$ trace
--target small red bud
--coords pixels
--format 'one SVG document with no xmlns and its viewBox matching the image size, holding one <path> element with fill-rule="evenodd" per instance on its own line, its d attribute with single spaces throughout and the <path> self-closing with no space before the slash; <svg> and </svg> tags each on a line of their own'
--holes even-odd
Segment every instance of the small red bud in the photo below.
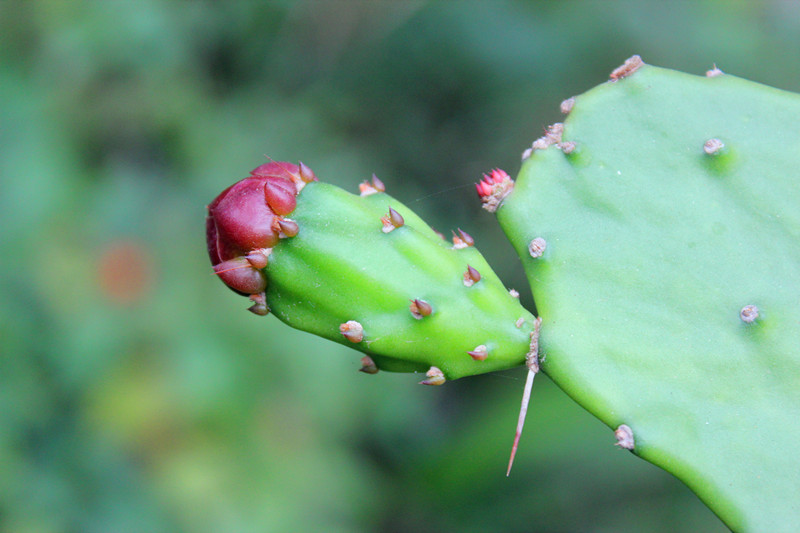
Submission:
<svg viewBox="0 0 800 533">
<path fill-rule="evenodd" d="M 514 186 L 514 182 L 506 172 L 495 167 L 488 175 L 483 173 L 482 180 L 476 185 L 476 189 L 481 200 L 483 208 L 491 212 L 496 212 L 503 200 L 512 190 Z"/>
<path fill-rule="evenodd" d="M 509 175 L 501 169 L 495 168 L 490 172 L 490 177 L 494 183 L 501 183 L 507 179 L 510 179 Z"/>
<path fill-rule="evenodd" d="M 487 182 L 483 180 L 475 185 L 479 196 L 484 197 L 492 195 L 492 188 L 491 184 Z"/>
</svg>

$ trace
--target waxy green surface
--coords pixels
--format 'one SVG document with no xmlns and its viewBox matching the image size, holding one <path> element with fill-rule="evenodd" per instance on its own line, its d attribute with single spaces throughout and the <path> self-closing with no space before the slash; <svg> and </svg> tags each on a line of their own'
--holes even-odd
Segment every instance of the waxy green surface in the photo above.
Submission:
<svg viewBox="0 0 800 533">
<path fill-rule="evenodd" d="M 409 209 L 385 193 L 361 197 L 324 183 L 314 182 L 305 186 L 297 198 L 297 207 L 290 217 L 299 224 L 299 235 L 280 242 L 269 256 L 267 301 L 272 313 L 291 326 L 325 337 L 369 354 L 381 370 L 408 372 L 425 372 L 432 366 L 438 367 L 448 380 L 523 365 L 528 348 L 534 319 L 507 290 L 474 246 L 455 250 Z M 339 325 L 352 319 L 364 327 L 363 342 L 352 343 L 341 335 Z M 381 217 L 387 214 L 390 206 L 404 217 L 406 224 L 387 233 L 382 232 Z M 433 308 L 433 314 L 418 320 L 410 313 L 409 306 L 413 299 L 426 300 Z M 464 286 L 464 277 L 468 264 L 479 271 L 482 279 L 470 287 Z M 488 347 L 488 357 L 477 362 L 467 353 L 480 345 Z"/>
<path fill-rule="evenodd" d="M 543 323 L 540 340 L 545 370 L 563 390 L 612 428 L 625 423 L 633 429 L 636 454 L 681 478 L 732 528 L 738 531 L 796 531 L 800 520 L 800 188 L 800 97 L 728 75 L 706 78 L 645 66 L 629 77 L 602 85 L 578 97 L 564 124 L 563 141 L 575 142 L 577 148 L 568 156 L 555 146 L 535 152 L 523 165 L 514 190 L 496 214 L 523 261 Z M 541 258 L 531 259 L 526 246 L 535 237 L 545 238 L 548 247 Z M 761 316 L 750 325 L 739 318 L 741 308 L 756 304 Z M 704 153 L 703 145 L 715 137 L 726 146 L 717 156 Z"/>
</svg>

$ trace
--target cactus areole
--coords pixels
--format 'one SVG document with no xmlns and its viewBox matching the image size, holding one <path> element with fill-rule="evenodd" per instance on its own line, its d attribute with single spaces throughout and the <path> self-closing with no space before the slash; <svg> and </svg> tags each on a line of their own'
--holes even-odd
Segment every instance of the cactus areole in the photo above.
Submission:
<svg viewBox="0 0 800 533">
<path fill-rule="evenodd" d="M 425 384 L 441 384 L 447 380 L 523 365 L 530 348 L 535 319 L 509 292 L 476 249 L 472 238 L 460 228 L 449 243 L 404 205 L 386 194 L 384 184 L 375 177 L 361 185 L 359 194 L 351 194 L 329 184 L 320 183 L 308 166 L 272 161 L 256 168 L 249 176 L 224 190 L 208 207 L 206 230 L 208 250 L 215 273 L 229 288 L 253 301 L 249 310 L 259 315 L 274 314 L 283 322 L 359 350 L 370 356 L 370 370 L 426 373 Z M 436 379 L 429 378 L 433 367 Z"/>
</svg>

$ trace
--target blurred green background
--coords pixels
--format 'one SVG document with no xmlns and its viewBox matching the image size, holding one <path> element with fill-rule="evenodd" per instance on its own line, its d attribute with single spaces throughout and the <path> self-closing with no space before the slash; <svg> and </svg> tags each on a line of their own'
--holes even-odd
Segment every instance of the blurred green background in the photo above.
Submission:
<svg viewBox="0 0 800 533">
<path fill-rule="evenodd" d="M 521 152 L 559 116 L 558 102 L 604 81 L 611 70 L 635 52 L 650 63 L 701 74 L 715 62 L 722 70 L 785 89 L 800 91 L 800 10 L 797 2 L 423 2 L 47 2 L 3 0 L 0 8 L 0 530 L 13 532 L 512 531 L 725 531 L 724 526 L 677 479 L 613 446 L 613 433 L 578 407 L 543 376 L 537 383 L 515 470 L 504 476 L 524 379 L 522 370 L 464 379 L 438 388 L 419 387 L 417 375 L 357 373 L 360 354 L 246 312 L 247 303 L 212 276 L 204 244 L 204 207 L 218 192 L 269 157 L 304 161 L 323 179 L 353 190 L 375 171 L 393 194 L 445 232 L 459 226 L 472 234 L 507 285 L 528 292 L 521 268 L 490 215 L 481 211 L 471 183 L 495 165 L 516 173 Z"/>
</svg>

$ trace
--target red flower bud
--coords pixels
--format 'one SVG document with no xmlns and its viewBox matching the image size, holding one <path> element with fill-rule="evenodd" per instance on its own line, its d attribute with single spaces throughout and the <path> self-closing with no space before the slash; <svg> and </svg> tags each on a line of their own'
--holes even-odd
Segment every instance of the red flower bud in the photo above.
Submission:
<svg viewBox="0 0 800 533">
<path fill-rule="evenodd" d="M 316 179 L 309 167 L 274 161 L 259 166 L 251 172 L 250 176 L 225 189 L 208 207 L 208 215 L 206 221 L 206 234 L 209 256 L 216 273 L 232 289 L 243 294 L 257 294 L 263 292 L 266 286 L 266 277 L 259 269 L 266 267 L 269 250 L 277 244 L 281 236 L 292 236 L 298 233 L 297 223 L 283 218 L 295 210 L 297 193 L 308 182 Z"/>
<path fill-rule="evenodd" d="M 514 186 L 514 182 L 505 171 L 495 168 L 488 174 L 483 174 L 481 182 L 476 183 L 476 190 L 485 209 L 491 212 L 495 212 L 499 207 L 503 200 L 512 190 Z"/>
<path fill-rule="evenodd" d="M 275 214 L 265 201 L 265 179 L 251 177 L 240 181 L 224 191 L 208 208 L 207 238 L 214 234 L 216 243 L 208 242 L 212 263 L 215 258 L 211 248 L 215 246 L 219 261 L 243 255 L 256 248 L 270 248 L 278 242 L 278 234 L 272 229 Z"/>
</svg>

